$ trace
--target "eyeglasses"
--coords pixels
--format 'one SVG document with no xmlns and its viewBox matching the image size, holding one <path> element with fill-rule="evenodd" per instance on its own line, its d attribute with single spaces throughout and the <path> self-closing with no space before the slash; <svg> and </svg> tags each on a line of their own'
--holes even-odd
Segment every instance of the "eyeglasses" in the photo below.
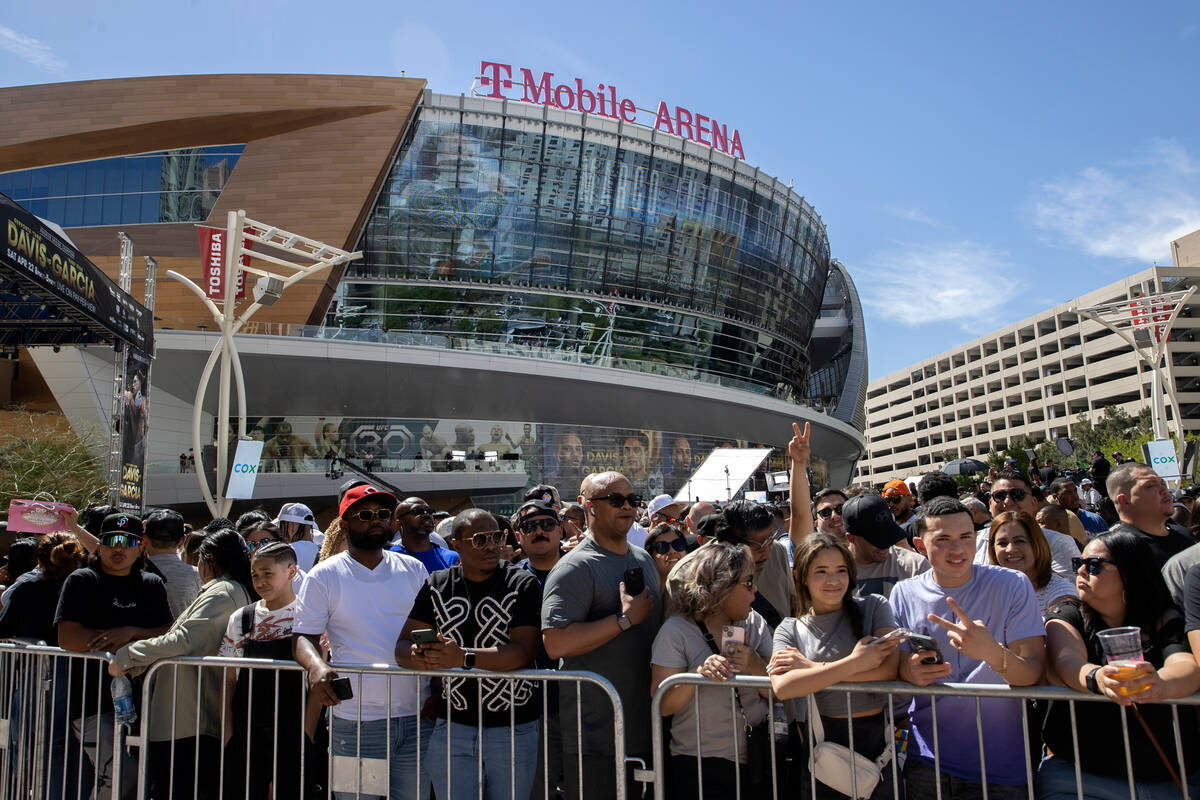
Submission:
<svg viewBox="0 0 1200 800">
<path fill-rule="evenodd" d="M 428 516 L 434 514 L 433 509 L 426 507 L 414 507 L 405 512 L 401 516 L 415 515 L 420 516 Z"/>
<path fill-rule="evenodd" d="M 548 517 L 544 517 L 527 521 L 520 524 L 519 529 L 522 533 L 531 533 L 539 529 L 544 532 L 548 532 L 557 528 L 560 524 L 558 520 Z"/>
<path fill-rule="evenodd" d="M 666 555 L 669 551 L 682 552 L 686 551 L 687 547 L 687 543 L 685 539 L 681 538 L 675 538 L 669 542 L 658 540 L 652 543 L 653 552 L 658 555 Z"/>
<path fill-rule="evenodd" d="M 841 517 L 843 513 L 843 504 L 839 504 L 834 506 L 827 506 L 817 510 L 817 515 L 823 519 L 829 519 L 834 513 Z"/>
<path fill-rule="evenodd" d="M 260 548 L 261 548 L 279 541 L 278 539 L 267 538 L 255 541 L 253 540 L 247 540 L 246 544 L 249 551 L 253 552 Z"/>
<path fill-rule="evenodd" d="M 991 495 L 992 499 L 999 503 L 1003 503 L 1010 498 L 1015 502 L 1020 502 L 1026 498 L 1029 494 L 1027 490 L 1020 488 L 1012 488 L 1014 489 L 993 491 Z"/>
<path fill-rule="evenodd" d="M 771 535 L 761 542 L 758 542 L 751 538 L 747 537 L 742 537 L 742 543 L 749 547 L 753 550 L 762 551 L 769 549 L 775 542 L 775 536 Z"/>
<path fill-rule="evenodd" d="M 617 493 L 611 493 L 608 495 L 590 498 L 593 502 L 606 501 L 615 509 L 619 509 L 627 503 L 635 508 L 643 502 L 643 496 L 639 494 L 624 495 Z"/>
<path fill-rule="evenodd" d="M 100 537 L 99 541 L 101 546 L 113 548 L 133 548 L 139 546 L 141 542 L 141 538 L 133 534 L 115 533 L 109 533 Z"/>
<path fill-rule="evenodd" d="M 1104 568 L 1104 564 L 1117 564 L 1113 561 L 1102 557 L 1073 557 L 1071 561 L 1072 569 L 1076 572 L 1086 565 L 1088 574 L 1094 576 L 1101 574 Z"/>
<path fill-rule="evenodd" d="M 506 540 L 505 532 L 499 531 L 488 533 L 475 533 L 469 538 L 473 548 L 481 550 L 490 546 L 495 547 L 503 546 Z"/>
<path fill-rule="evenodd" d="M 679 522 L 679 518 L 674 516 L 665 515 L 660 512 L 655 515 L 656 520 L 666 524 L 675 524 Z"/>
<path fill-rule="evenodd" d="M 890 505 L 897 505 L 901 504 L 905 496 L 900 494 L 893 494 L 884 496 L 884 501 Z"/>
<path fill-rule="evenodd" d="M 379 509 L 361 509 L 353 513 L 352 518 L 364 522 L 369 522 L 374 520 L 385 521 L 389 520 L 392 516 L 393 511 L 384 507 Z"/>
</svg>

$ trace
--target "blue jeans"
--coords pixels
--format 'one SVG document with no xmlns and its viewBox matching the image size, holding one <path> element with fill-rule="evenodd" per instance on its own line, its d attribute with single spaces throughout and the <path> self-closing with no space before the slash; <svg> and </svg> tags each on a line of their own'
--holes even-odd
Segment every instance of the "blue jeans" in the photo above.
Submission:
<svg viewBox="0 0 1200 800">
<path fill-rule="evenodd" d="M 1037 800 L 1074 800 L 1077 796 L 1074 764 L 1062 758 L 1049 756 L 1041 762 L 1036 778 Z M 1084 800 L 1130 800 L 1128 780 L 1124 777 L 1118 778 L 1090 773 L 1085 770 L 1081 772 Z M 1135 782 L 1135 800 L 1178 800 L 1181 796 L 1179 790 L 1173 782 L 1169 780 L 1161 782 Z M 1189 796 L 1200 797 L 1200 770 L 1186 779 Z"/>
<path fill-rule="evenodd" d="M 341 719 L 335 716 L 331 718 L 330 745 L 334 760 L 332 780 L 335 799 L 346 800 L 353 798 L 382 798 L 385 784 L 388 800 L 426 800 L 429 796 L 430 783 L 426 755 L 433 732 L 432 722 L 423 719 L 419 721 L 420 751 L 420 775 L 417 774 L 418 756 L 418 716 L 408 716 L 359 722 Z M 361 772 L 356 777 L 353 760 L 357 758 Z"/>
<path fill-rule="evenodd" d="M 476 800 L 479 796 L 479 768 L 481 763 L 483 783 L 487 800 L 525 800 L 530 797 L 536 767 L 539 725 L 537 720 L 517 725 L 513 728 L 502 726 L 482 728 L 482 743 L 480 747 L 478 727 L 438 719 L 428 750 L 428 768 L 438 800 Z M 447 745 L 447 727 L 449 731 L 449 749 Z"/>
</svg>

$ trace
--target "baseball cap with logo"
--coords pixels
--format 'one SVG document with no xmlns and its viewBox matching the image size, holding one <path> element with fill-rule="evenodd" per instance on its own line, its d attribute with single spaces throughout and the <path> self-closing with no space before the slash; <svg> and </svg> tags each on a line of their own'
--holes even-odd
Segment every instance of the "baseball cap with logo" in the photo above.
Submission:
<svg viewBox="0 0 1200 800">
<path fill-rule="evenodd" d="M 101 525 L 100 536 L 106 534 L 117 533 L 143 537 L 143 526 L 141 520 L 135 516 L 123 513 L 115 513 L 105 517 Z"/>
<path fill-rule="evenodd" d="M 905 482 L 901 480 L 894 480 L 886 482 L 883 489 L 883 495 L 896 494 L 911 496 L 911 491 Z"/>
<path fill-rule="evenodd" d="M 889 548 L 908 536 L 896 522 L 888 505 L 881 497 L 870 494 L 862 494 L 851 498 L 843 505 L 842 514 L 846 533 L 863 538 L 876 548 Z"/>
<path fill-rule="evenodd" d="M 367 484 L 353 487 L 344 493 L 339 505 L 339 516 L 344 517 L 349 510 L 357 503 L 369 498 L 382 503 L 387 507 L 394 510 L 398 504 L 398 499 L 391 493 Z"/>
</svg>

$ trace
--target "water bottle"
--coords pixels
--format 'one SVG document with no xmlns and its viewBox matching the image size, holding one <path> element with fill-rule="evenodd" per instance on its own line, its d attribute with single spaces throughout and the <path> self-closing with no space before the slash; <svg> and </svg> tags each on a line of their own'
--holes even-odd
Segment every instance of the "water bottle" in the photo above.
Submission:
<svg viewBox="0 0 1200 800">
<path fill-rule="evenodd" d="M 111 686 L 111 693 L 117 724 L 131 725 L 137 721 L 137 710 L 135 706 L 131 681 L 125 676 L 120 676 L 113 679 Z"/>
</svg>

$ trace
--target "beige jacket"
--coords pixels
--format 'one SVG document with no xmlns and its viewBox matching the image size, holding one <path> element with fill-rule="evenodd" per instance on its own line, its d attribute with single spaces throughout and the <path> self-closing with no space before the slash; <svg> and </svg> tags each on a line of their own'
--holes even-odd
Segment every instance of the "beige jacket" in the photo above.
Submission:
<svg viewBox="0 0 1200 800">
<path fill-rule="evenodd" d="M 160 660 L 189 656 L 215 656 L 231 615 L 252 601 L 243 586 L 230 579 L 221 576 L 204 585 L 196 598 L 176 620 L 167 632 L 159 636 L 130 643 L 114 654 L 117 665 L 135 675 L 143 673 Z M 215 667 L 165 666 L 156 671 L 151 690 L 151 708 L 142 712 L 149 717 L 148 737 L 150 741 L 165 741 L 196 736 L 199 716 L 199 735 L 220 736 L 221 691 L 223 670 Z"/>
</svg>

